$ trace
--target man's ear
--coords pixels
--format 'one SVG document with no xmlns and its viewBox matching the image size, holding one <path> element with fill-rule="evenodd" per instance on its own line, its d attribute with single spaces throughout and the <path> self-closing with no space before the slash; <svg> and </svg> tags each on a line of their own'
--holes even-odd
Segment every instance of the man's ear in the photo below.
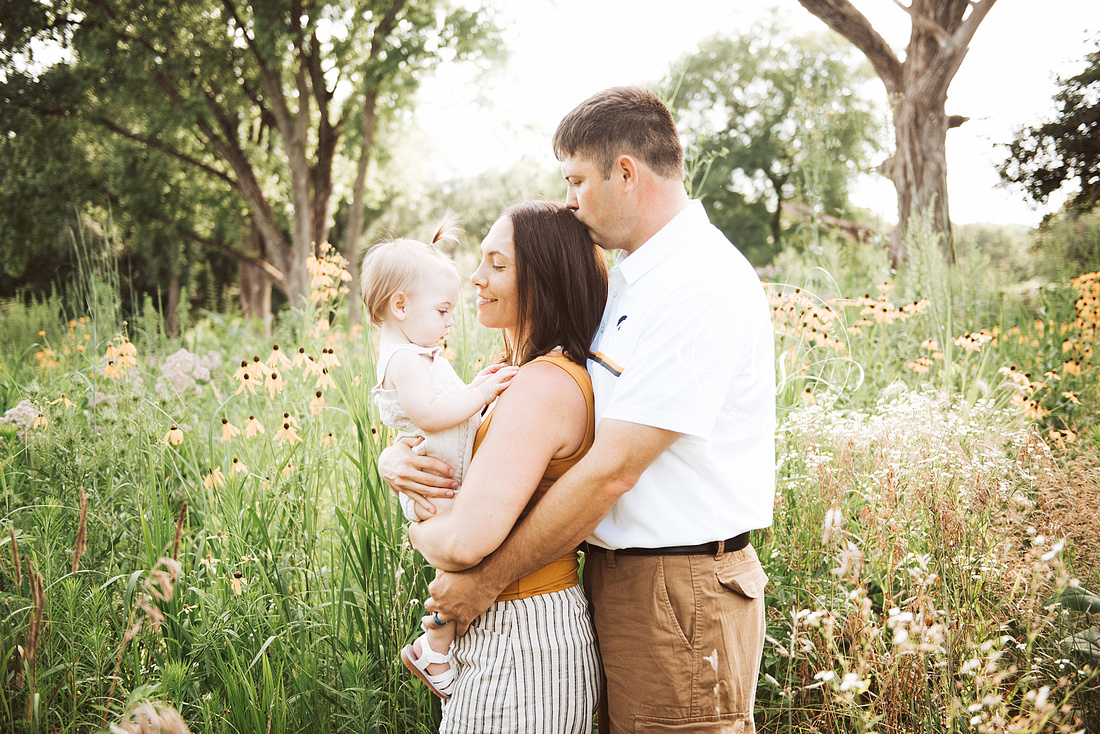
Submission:
<svg viewBox="0 0 1100 734">
<path fill-rule="evenodd" d="M 637 186 L 639 181 L 639 165 L 636 159 L 629 155 L 624 154 L 619 156 L 615 163 L 616 164 L 611 175 L 623 183 L 625 191 L 629 192 Z"/>
<path fill-rule="evenodd" d="M 408 298 L 404 291 L 397 291 L 390 296 L 388 304 L 391 314 L 400 321 L 404 320 L 407 314 Z"/>
</svg>

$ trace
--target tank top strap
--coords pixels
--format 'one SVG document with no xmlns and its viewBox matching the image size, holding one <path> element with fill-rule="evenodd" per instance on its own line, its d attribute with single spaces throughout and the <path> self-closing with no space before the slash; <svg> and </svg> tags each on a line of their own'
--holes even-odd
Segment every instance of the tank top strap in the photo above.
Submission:
<svg viewBox="0 0 1100 734">
<path fill-rule="evenodd" d="M 410 343 L 404 344 L 390 344 L 381 348 L 376 363 L 376 383 L 371 392 L 380 390 L 385 377 L 389 362 L 396 353 L 403 351 L 411 351 L 423 356 L 435 357 L 442 353 L 442 347 L 423 347 Z"/>
</svg>

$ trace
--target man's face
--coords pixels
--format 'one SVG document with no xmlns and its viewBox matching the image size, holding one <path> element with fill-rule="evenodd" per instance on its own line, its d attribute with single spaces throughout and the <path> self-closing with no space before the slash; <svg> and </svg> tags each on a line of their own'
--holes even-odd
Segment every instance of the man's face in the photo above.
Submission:
<svg viewBox="0 0 1100 734">
<path fill-rule="evenodd" d="M 567 184 L 566 205 L 572 210 L 577 218 L 588 230 L 594 242 L 603 248 L 609 250 L 629 247 L 629 241 L 626 235 L 629 210 L 623 190 L 622 176 L 617 176 L 614 168 L 610 178 L 605 178 L 593 162 L 577 156 L 572 156 L 561 161 L 561 172 Z"/>
</svg>

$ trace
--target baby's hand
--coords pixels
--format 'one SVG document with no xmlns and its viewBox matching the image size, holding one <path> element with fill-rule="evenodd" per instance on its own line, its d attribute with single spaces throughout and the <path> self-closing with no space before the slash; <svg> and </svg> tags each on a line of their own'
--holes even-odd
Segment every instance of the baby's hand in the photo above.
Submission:
<svg viewBox="0 0 1100 734">
<path fill-rule="evenodd" d="M 501 365 L 497 364 L 486 368 L 480 372 L 470 384 L 471 389 L 479 389 L 486 405 L 493 402 L 505 389 L 510 381 L 519 371 L 519 367 Z"/>
</svg>

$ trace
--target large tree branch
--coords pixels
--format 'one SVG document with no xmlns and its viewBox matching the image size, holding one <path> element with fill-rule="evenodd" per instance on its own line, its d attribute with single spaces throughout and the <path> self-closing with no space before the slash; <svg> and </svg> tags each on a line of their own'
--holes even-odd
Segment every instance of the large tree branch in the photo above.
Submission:
<svg viewBox="0 0 1100 734">
<path fill-rule="evenodd" d="M 293 144 L 292 135 L 294 124 L 282 90 L 281 81 L 278 70 L 272 69 L 267 60 L 252 36 L 245 31 L 245 26 L 232 0 L 223 0 L 223 6 L 240 29 L 247 45 L 259 68 L 262 83 L 271 105 L 271 110 L 275 118 L 276 126 L 284 138 L 284 142 L 289 146 Z"/>
<path fill-rule="evenodd" d="M 894 0 L 896 5 L 909 14 L 914 25 L 923 30 L 933 35 L 941 47 L 947 45 L 951 39 L 951 35 L 938 23 L 915 10 L 911 5 L 907 6 L 899 0 Z"/>
<path fill-rule="evenodd" d="M 372 59 L 376 58 L 381 49 L 382 43 L 385 39 L 392 31 L 396 24 L 397 17 L 404 8 L 406 4 L 407 0 L 395 0 L 386 14 L 376 26 L 371 40 L 370 57 Z"/>
<path fill-rule="evenodd" d="M 215 240 L 201 235 L 158 213 L 137 212 L 109 190 L 93 182 L 92 189 L 101 191 L 105 195 L 112 206 L 128 213 L 136 219 L 146 219 L 169 227 L 185 239 L 208 249 L 216 251 L 243 263 L 254 265 L 262 269 L 281 287 L 285 287 L 285 276 L 279 268 L 257 255 L 246 253 L 231 247 L 221 240 Z"/>
<path fill-rule="evenodd" d="M 827 26 L 847 39 L 864 53 L 885 85 L 889 95 L 893 96 L 901 92 L 902 80 L 902 65 L 890 47 L 871 25 L 869 21 L 847 0 L 798 0 L 801 5 L 824 22 Z"/>
<path fill-rule="evenodd" d="M 161 151 L 178 160 L 195 167 L 211 176 L 220 180 L 232 187 L 237 189 L 237 183 L 231 176 L 208 165 L 199 160 L 176 149 L 157 139 L 137 134 L 124 129 L 109 120 L 102 118 L 91 118 L 112 132 L 124 138 Z"/>
</svg>

